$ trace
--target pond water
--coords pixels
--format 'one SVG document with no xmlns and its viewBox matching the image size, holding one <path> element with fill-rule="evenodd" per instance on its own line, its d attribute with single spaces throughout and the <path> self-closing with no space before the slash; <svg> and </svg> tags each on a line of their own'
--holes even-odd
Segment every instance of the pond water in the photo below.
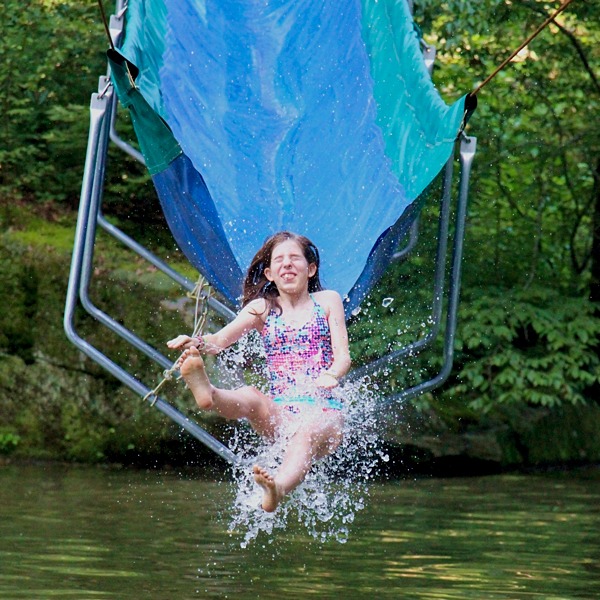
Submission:
<svg viewBox="0 0 600 600">
<path fill-rule="evenodd" d="M 85 599 L 287 598 L 514 599 L 541 599 L 600 598 L 600 468 L 541 475 L 508 475 L 458 479 L 424 479 L 372 484 L 365 509 L 357 514 L 345 544 L 331 540 L 320 544 L 294 523 L 271 539 L 261 536 L 242 549 L 240 532 L 228 532 L 227 510 L 234 496 L 232 483 L 207 481 L 175 473 L 78 467 L 9 465 L 0 467 L 0 596 L 3 600 L 68 598 Z"/>
</svg>

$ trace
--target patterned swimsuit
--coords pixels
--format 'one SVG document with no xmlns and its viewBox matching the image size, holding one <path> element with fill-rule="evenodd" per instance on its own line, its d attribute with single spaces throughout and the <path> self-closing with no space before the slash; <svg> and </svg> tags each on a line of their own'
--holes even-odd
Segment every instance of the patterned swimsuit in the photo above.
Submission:
<svg viewBox="0 0 600 600">
<path fill-rule="evenodd" d="M 331 391 L 316 386 L 314 381 L 322 372 L 331 366 L 333 359 L 330 330 L 325 311 L 310 295 L 314 305 L 311 316 L 307 322 L 299 328 L 286 325 L 282 317 L 274 310 L 270 311 L 261 333 L 266 353 L 271 395 L 274 401 L 283 405 L 289 411 L 297 413 L 305 406 L 319 404 L 326 410 L 339 410 L 343 407 L 340 401 L 332 397 Z"/>
</svg>

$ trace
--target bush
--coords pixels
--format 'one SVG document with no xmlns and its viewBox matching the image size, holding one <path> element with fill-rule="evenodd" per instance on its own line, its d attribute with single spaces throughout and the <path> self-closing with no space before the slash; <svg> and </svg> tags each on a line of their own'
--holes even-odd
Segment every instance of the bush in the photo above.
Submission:
<svg viewBox="0 0 600 600">
<path fill-rule="evenodd" d="M 488 290 L 465 303 L 461 312 L 460 339 L 456 341 L 458 374 L 456 383 L 445 390 L 445 394 L 461 396 L 474 408 L 488 410 L 496 404 L 521 403 L 554 407 L 563 404 L 577 404 L 592 400 L 593 393 L 600 385 L 600 359 L 598 352 L 600 341 L 600 319 L 595 315 L 594 304 L 583 298 L 566 298 L 556 291 L 545 288 L 538 288 L 527 291 L 511 292 L 500 290 Z"/>
<path fill-rule="evenodd" d="M 0 430 L 0 455 L 9 455 L 15 450 L 19 443 L 21 439 L 19 435 L 13 431 L 4 428 Z"/>
</svg>

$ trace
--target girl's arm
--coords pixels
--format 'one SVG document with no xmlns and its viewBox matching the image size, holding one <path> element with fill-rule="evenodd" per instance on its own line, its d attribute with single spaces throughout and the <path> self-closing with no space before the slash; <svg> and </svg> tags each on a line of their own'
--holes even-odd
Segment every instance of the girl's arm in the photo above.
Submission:
<svg viewBox="0 0 600 600">
<path fill-rule="evenodd" d="M 262 299 L 258 299 L 251 302 L 243 308 L 233 320 L 219 331 L 214 334 L 207 334 L 202 336 L 202 338 L 195 338 L 185 335 L 180 335 L 166 343 L 170 349 L 188 349 L 192 347 L 196 347 L 203 352 L 207 354 L 217 354 L 233 344 L 252 329 L 261 330 L 264 324 L 263 318 L 266 314 L 266 302 Z"/>
<path fill-rule="evenodd" d="M 336 292 L 330 290 L 322 292 L 323 296 L 322 300 L 329 310 L 328 319 L 332 345 L 333 357 L 333 361 L 329 368 L 320 375 L 316 382 L 321 387 L 331 388 L 337 386 L 338 380 L 344 376 L 348 371 L 351 364 L 351 360 L 349 350 L 349 344 L 343 305 L 340 295 Z"/>
</svg>

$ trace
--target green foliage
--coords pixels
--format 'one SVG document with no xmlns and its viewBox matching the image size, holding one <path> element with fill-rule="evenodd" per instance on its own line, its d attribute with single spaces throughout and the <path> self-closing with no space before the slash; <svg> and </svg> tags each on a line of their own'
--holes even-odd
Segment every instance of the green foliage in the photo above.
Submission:
<svg viewBox="0 0 600 600">
<path fill-rule="evenodd" d="M 566 405 L 552 410 L 542 411 L 534 419 L 520 416 L 519 422 L 514 422 L 514 428 L 518 434 L 521 449 L 527 448 L 526 460 L 533 465 L 582 462 L 589 461 L 595 463 L 600 459 L 600 437 L 597 433 L 600 429 L 600 405 L 579 405 Z"/>
<path fill-rule="evenodd" d="M 598 352 L 600 341 L 600 320 L 594 313 L 594 306 L 584 299 L 566 297 L 544 287 L 531 290 L 511 293 L 499 290 L 489 290 L 465 302 L 457 344 L 457 382 L 447 388 L 443 395 L 459 397 L 474 408 L 488 410 L 499 404 L 518 403 L 553 407 L 558 405 L 583 403 L 592 399 L 592 391 L 600 389 L 600 359 Z"/>
<path fill-rule="evenodd" d="M 7 428 L 0 428 L 0 455 L 9 455 L 16 449 L 19 444 L 21 437 L 16 433 L 12 430 Z"/>
<path fill-rule="evenodd" d="M 467 280 L 508 286 L 523 286 L 538 281 L 567 290 L 571 294 L 583 293 L 589 284 L 592 260 L 591 246 L 597 189 L 594 185 L 595 173 L 600 163 L 600 122 L 597 118 L 600 108 L 600 26 L 593 2 L 574 2 L 556 19 L 557 24 L 547 28 L 478 94 L 479 104 L 467 131 L 479 140 L 473 175 L 466 250 Z M 499 65 L 523 39 L 545 20 L 555 6 L 536 0 L 453 0 L 443 3 L 422 0 L 415 3 L 415 15 L 429 41 L 437 47 L 439 60 L 434 79 L 448 101 L 473 89 Z"/>
<path fill-rule="evenodd" d="M 124 389 L 119 382 L 84 356 L 66 339 L 61 325 L 70 258 L 66 239 L 73 239 L 74 222 L 44 223 L 37 238 L 31 234 L 30 224 L 40 225 L 38 220 L 15 214 L 15 220 L 28 226 L 24 231 L 14 230 L 0 235 L 0 301 L 4 308 L 0 316 L 0 452 L 12 452 L 14 456 L 92 462 L 115 460 L 136 461 L 136 454 L 156 452 L 163 446 L 182 444 L 190 440 L 180 440 L 179 431 L 156 411 Z M 105 238 L 99 245 L 93 300 L 100 308 L 158 347 L 175 332 L 187 329 L 177 312 L 160 308 L 160 301 L 173 296 L 175 286 L 166 286 L 162 276 L 131 258 L 131 254 Z M 91 318 L 78 313 L 76 317 L 78 332 L 119 364 L 129 369 L 150 386 L 158 382 L 162 372 L 152 361 L 136 353 L 117 336 L 111 336 Z M 183 411 L 189 410 L 193 405 L 181 386 L 171 391 L 169 398 Z"/>
<path fill-rule="evenodd" d="M 38 275 L 30 266 L 24 266 L 21 261 L 22 250 L 13 244 L 7 244 L 4 240 L 0 240 L 0 255 L 4 260 L 0 261 L 0 278 L 2 282 L 0 289 L 0 305 L 4 307 L 11 307 L 11 310 L 1 310 L 0 315 L 0 351 L 18 356 L 28 363 L 33 362 L 34 335 L 32 325 L 32 319 L 36 311 L 39 300 L 38 289 Z"/>
<path fill-rule="evenodd" d="M 49 0 L 42 2 L 8 0 L 2 5 L 3 32 L 0 43 L 0 109 L 3 115 L 2 138 L 0 149 L 0 198 L 5 218 L 9 215 L 11 204 L 18 200 L 39 203 L 60 203 L 75 207 L 79 198 L 86 151 L 89 123 L 89 102 L 92 93 L 98 90 L 98 78 L 107 72 L 104 51 L 107 43 L 97 4 L 76 2 L 72 0 Z M 133 200 L 138 207 L 137 222 L 142 220 L 141 211 L 146 210 L 146 216 L 158 222 L 156 202 L 140 202 L 140 197 L 153 196 L 146 170 L 134 161 L 120 157 L 118 161 L 109 162 L 106 187 L 107 207 L 121 217 L 130 212 L 129 202 Z M 120 124 L 121 135 L 126 139 L 132 139 L 132 128 L 126 118 Z"/>
<path fill-rule="evenodd" d="M 6 0 L 2 7 L 3 34 L 0 40 L 0 109 L 3 115 L 2 134 L 3 143 L 0 149 L 0 196 L 44 200 L 67 200 L 74 205 L 78 194 L 85 152 L 87 123 L 86 110 L 91 92 L 97 87 L 97 78 L 104 70 L 102 52 L 106 44 L 102 39 L 103 34 L 97 8 L 93 3 L 53 0 L 43 2 Z"/>
</svg>

